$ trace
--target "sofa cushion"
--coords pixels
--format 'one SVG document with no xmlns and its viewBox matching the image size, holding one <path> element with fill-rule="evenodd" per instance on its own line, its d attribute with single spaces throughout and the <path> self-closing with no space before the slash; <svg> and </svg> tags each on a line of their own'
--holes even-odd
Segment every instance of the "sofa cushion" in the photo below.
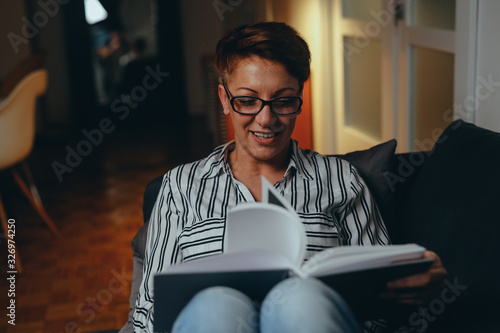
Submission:
<svg viewBox="0 0 500 333">
<path fill-rule="evenodd" d="M 436 300 L 435 306 L 440 304 L 446 307 L 446 312 L 440 314 L 439 318 L 456 315 L 452 309 L 463 311 L 465 315 L 459 318 L 473 318 L 477 322 L 477 317 L 498 300 L 500 296 L 500 269 L 498 263 L 500 252 L 500 243 L 497 239 L 500 235 L 500 133 L 496 133 L 459 120 L 452 123 L 442 134 L 435 145 L 433 150 L 426 153 L 428 157 L 416 176 L 406 201 L 398 215 L 398 223 L 406 224 L 404 241 L 418 243 L 437 253 L 448 271 L 448 288 L 456 293 L 447 293 L 447 299 Z"/>
<path fill-rule="evenodd" d="M 365 181 L 377 204 L 384 220 L 390 232 L 394 220 L 393 211 L 393 203 L 394 189 L 387 180 L 388 174 L 393 173 L 394 155 L 397 144 L 395 138 L 388 141 L 372 147 L 370 149 L 352 152 L 342 155 L 334 155 L 340 158 L 344 159 L 351 163 L 358 171 L 361 176 Z"/>
</svg>

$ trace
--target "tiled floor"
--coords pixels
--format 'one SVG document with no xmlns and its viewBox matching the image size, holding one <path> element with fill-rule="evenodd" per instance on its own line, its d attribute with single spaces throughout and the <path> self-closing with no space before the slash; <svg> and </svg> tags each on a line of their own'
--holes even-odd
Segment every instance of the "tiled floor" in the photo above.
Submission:
<svg viewBox="0 0 500 333">
<path fill-rule="evenodd" d="M 103 142 L 70 173 L 64 174 L 63 181 L 59 183 L 50 164 L 55 160 L 64 162 L 67 142 L 45 140 L 29 160 L 47 210 L 60 229 L 62 236 L 58 238 L 53 237 L 18 189 L 11 185 L 7 172 L 0 173 L 0 189 L 9 217 L 15 219 L 17 252 L 21 258 L 25 273 L 15 277 L 15 298 L 8 297 L 9 285 L 6 278 L 0 280 L 0 332 L 87 332 L 97 330 L 118 329 L 126 322 L 129 305 L 130 281 L 132 270 L 132 254 L 130 242 L 142 223 L 142 196 L 146 183 L 178 164 L 205 156 L 212 148 L 210 137 L 205 137 L 202 125 L 194 125 L 189 132 L 190 145 L 185 145 L 183 141 L 162 128 L 122 128 L 104 138 Z M 5 310 L 11 299 L 15 299 L 16 308 L 15 326 L 8 324 Z M 5 275 L 7 251 L 3 238 L 0 245 L 1 267 Z M 76 137 L 72 143 L 74 148 L 81 138 Z"/>
</svg>

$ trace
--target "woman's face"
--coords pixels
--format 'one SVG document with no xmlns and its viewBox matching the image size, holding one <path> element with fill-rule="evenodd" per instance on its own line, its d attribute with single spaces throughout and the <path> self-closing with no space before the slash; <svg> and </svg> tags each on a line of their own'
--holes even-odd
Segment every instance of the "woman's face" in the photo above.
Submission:
<svg viewBox="0 0 500 333">
<path fill-rule="evenodd" d="M 244 115 L 235 112 L 232 108 L 223 86 L 219 84 L 219 96 L 226 115 L 230 114 L 234 128 L 236 145 L 235 151 L 238 159 L 242 158 L 246 161 L 265 162 L 281 165 L 287 156 L 290 139 L 295 123 L 297 114 L 286 116 L 276 116 L 267 104 L 257 115 Z M 226 84 L 231 97 L 238 96 L 250 96 L 268 100 L 279 97 L 298 96 L 302 98 L 298 80 L 290 75 L 284 66 L 280 63 L 260 58 L 256 56 L 240 59 L 232 74 L 227 77 Z"/>
</svg>

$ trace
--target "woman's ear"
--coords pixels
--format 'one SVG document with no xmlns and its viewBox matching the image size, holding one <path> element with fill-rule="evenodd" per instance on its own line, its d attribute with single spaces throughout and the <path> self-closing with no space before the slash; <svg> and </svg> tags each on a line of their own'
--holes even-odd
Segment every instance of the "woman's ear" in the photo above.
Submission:
<svg viewBox="0 0 500 333">
<path fill-rule="evenodd" d="M 223 111 L 225 115 L 229 115 L 231 106 L 230 107 L 230 102 L 224 88 L 223 84 L 219 84 L 218 87 L 218 93 L 220 101 L 223 107 Z"/>
</svg>

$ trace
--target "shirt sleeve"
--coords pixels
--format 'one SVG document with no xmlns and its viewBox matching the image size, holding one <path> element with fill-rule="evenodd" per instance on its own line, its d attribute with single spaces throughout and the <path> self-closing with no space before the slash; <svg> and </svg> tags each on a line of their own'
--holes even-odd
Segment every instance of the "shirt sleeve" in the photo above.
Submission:
<svg viewBox="0 0 500 333">
<path fill-rule="evenodd" d="M 340 241 L 340 245 L 389 245 L 390 241 L 388 233 L 378 208 L 367 186 L 354 167 L 350 164 L 349 171 L 349 182 L 345 182 L 351 187 L 347 190 L 348 196 L 348 201 L 341 216 L 339 233 Z"/>
<path fill-rule="evenodd" d="M 155 274 L 162 271 L 172 264 L 180 261 L 180 252 L 177 240 L 178 230 L 182 224 L 180 215 L 175 204 L 175 194 L 172 190 L 170 177 L 171 173 L 167 173 L 164 178 L 162 186 L 150 217 L 145 253 L 143 275 L 143 279 L 140 287 L 133 318 L 134 332 L 153 332 L 153 308 L 154 296 L 153 283 Z"/>
</svg>

